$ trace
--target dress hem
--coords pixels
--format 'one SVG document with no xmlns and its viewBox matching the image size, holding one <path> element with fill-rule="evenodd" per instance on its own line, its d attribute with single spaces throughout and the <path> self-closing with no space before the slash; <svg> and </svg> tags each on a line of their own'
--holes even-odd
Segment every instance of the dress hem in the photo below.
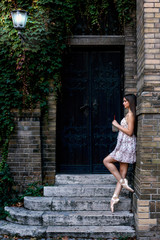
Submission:
<svg viewBox="0 0 160 240">
<path fill-rule="evenodd" d="M 136 161 L 134 162 L 128 162 L 124 161 L 126 162 L 118 160 L 115 158 L 113 158 L 114 157 L 110 154 L 108 155 L 114 159 L 115 160 L 117 160 L 115 161 L 122 163 L 120 162 L 125 163 L 132 164 L 136 163 Z"/>
</svg>

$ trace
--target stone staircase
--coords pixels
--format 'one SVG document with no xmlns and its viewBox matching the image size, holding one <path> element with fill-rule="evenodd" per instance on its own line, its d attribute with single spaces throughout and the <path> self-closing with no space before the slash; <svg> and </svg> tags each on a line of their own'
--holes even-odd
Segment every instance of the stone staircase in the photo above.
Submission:
<svg viewBox="0 0 160 240">
<path fill-rule="evenodd" d="M 112 238 L 118 239 L 120 237 L 135 237 L 134 222 L 133 214 L 131 212 L 131 200 L 127 191 L 123 188 L 121 193 L 120 202 L 116 205 L 114 214 L 110 212 L 110 199 L 114 190 L 116 182 L 112 175 L 100 174 L 94 174 L 92 175 L 56 175 L 56 182 L 54 186 L 44 187 L 44 197 L 25 197 L 24 202 L 24 208 L 10 207 L 5 208 L 10 214 L 6 221 L 0 221 L 0 235 L 6 234 L 14 236 L 27 237 L 47 238 L 54 237 L 63 237 L 65 236 L 73 238 L 103 238 L 107 239 Z"/>
</svg>

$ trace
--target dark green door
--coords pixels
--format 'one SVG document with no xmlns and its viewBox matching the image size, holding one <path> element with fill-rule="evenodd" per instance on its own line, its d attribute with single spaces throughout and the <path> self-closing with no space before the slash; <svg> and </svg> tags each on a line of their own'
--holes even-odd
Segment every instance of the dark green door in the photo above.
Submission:
<svg viewBox="0 0 160 240">
<path fill-rule="evenodd" d="M 122 105 L 123 83 L 122 72 L 123 74 L 123 58 L 122 51 L 119 49 L 110 50 L 103 48 L 91 48 L 87 49 L 81 48 L 73 48 L 66 56 L 64 60 L 64 67 L 62 73 L 62 90 L 58 100 L 57 107 L 57 150 L 56 154 L 57 164 L 57 172 L 62 173 L 107 173 L 106 169 L 103 165 L 103 159 L 108 153 L 112 151 L 116 143 L 117 133 L 113 133 L 111 123 L 115 114 L 118 121 L 122 118 Z"/>
</svg>

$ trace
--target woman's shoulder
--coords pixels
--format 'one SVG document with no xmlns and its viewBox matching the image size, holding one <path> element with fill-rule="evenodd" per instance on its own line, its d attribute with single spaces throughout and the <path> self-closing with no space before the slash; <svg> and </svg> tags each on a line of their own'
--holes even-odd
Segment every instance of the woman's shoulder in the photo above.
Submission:
<svg viewBox="0 0 160 240">
<path fill-rule="evenodd" d="M 133 113 L 132 112 L 128 112 L 125 117 L 127 121 L 129 119 L 134 119 L 135 118 Z"/>
<path fill-rule="evenodd" d="M 131 116 L 135 117 L 134 116 L 134 114 L 132 112 L 129 112 L 125 115 L 130 117 Z"/>
</svg>

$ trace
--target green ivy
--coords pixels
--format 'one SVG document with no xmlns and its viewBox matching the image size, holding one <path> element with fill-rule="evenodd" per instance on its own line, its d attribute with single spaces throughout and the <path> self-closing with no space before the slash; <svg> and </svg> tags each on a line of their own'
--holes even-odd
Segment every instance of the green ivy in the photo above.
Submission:
<svg viewBox="0 0 160 240">
<path fill-rule="evenodd" d="M 14 206 L 19 207 L 23 206 L 24 202 L 24 197 L 26 196 L 30 196 L 39 197 L 43 195 L 43 188 L 45 187 L 38 182 L 35 182 L 27 185 L 26 188 L 21 195 L 13 188 L 14 184 L 14 182 L 10 172 L 9 167 L 7 163 L 5 163 L 5 164 L 2 171 L 0 171 L 0 197 L 0 219 L 5 219 L 6 215 L 7 217 L 9 213 L 8 212 L 4 210 L 4 206 Z"/>
<path fill-rule="evenodd" d="M 5 211 L 4 210 L 4 206 L 11 204 L 13 196 L 13 191 L 12 187 L 13 185 L 13 181 L 9 168 L 8 164 L 3 162 L 3 167 L 1 163 L 0 176 L 0 219 L 3 219 L 6 215 Z"/>
<path fill-rule="evenodd" d="M 127 22 L 131 21 L 133 12 L 134 8 L 135 10 L 135 6 L 136 2 L 134 0 L 130 1 L 126 0 L 114 0 L 115 4 L 116 4 L 116 8 L 118 13 L 119 20 L 121 25 L 123 25 Z"/>
</svg>

